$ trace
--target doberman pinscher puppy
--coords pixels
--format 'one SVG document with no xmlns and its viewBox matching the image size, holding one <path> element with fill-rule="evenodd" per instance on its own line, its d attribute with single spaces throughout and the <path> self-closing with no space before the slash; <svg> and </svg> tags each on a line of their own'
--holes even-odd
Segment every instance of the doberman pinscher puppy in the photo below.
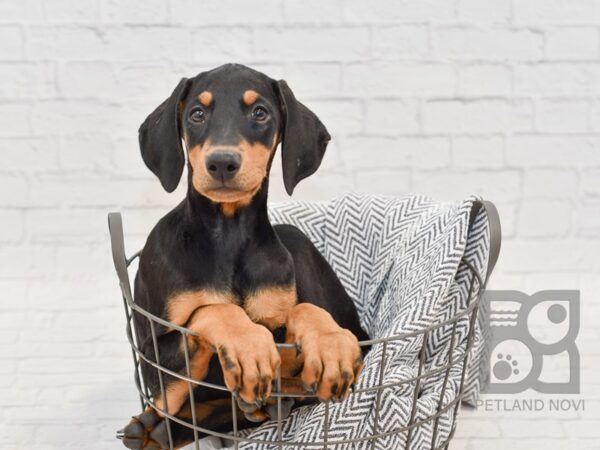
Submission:
<svg viewBox="0 0 600 450">
<path fill-rule="evenodd" d="M 273 416 L 272 383 L 280 369 L 285 392 L 315 394 L 322 401 L 345 400 L 362 367 L 362 353 L 357 340 L 369 339 L 361 327 L 355 307 L 330 266 L 302 231 L 290 225 L 271 226 L 267 212 L 268 176 L 276 148 L 281 142 L 284 185 L 290 196 L 298 182 L 318 170 L 330 136 L 317 116 L 296 99 L 285 81 L 276 81 L 243 65 L 228 64 L 188 79 L 182 79 L 169 98 L 145 119 L 138 133 L 143 160 L 169 193 L 177 187 L 185 165 L 184 142 L 188 160 L 188 190 L 186 199 L 159 221 L 150 234 L 141 254 L 135 284 L 135 302 L 150 313 L 192 330 L 197 336 L 187 338 L 192 378 L 224 385 L 237 396 L 241 419 L 238 428 L 248 427 Z M 161 414 L 151 408 L 134 418 L 119 435 L 130 449 L 169 448 L 164 411 L 189 422 L 192 415 L 188 383 L 164 373 L 164 394 L 161 390 L 157 369 L 142 361 L 142 375 Z M 194 391 L 195 413 L 199 426 L 228 433 L 232 428 L 231 393 L 198 386 Z M 185 345 L 181 332 L 155 324 L 160 364 L 173 372 L 186 374 Z M 134 313 L 136 334 L 145 358 L 156 361 L 149 319 Z M 191 429 L 171 422 L 173 446 L 180 447 L 194 440 Z M 296 344 L 298 350 L 276 348 L 275 341 Z"/>
</svg>

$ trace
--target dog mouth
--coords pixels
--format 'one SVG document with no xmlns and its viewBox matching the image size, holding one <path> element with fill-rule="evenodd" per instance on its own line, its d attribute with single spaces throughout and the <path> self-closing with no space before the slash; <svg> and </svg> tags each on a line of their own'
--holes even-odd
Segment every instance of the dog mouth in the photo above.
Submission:
<svg viewBox="0 0 600 450">
<path fill-rule="evenodd" d="M 222 193 L 226 194 L 229 193 L 237 193 L 244 192 L 244 190 L 237 187 L 225 186 L 227 185 L 221 185 L 223 186 L 218 186 L 209 188 L 207 192 Z"/>
<path fill-rule="evenodd" d="M 256 191 L 256 189 L 252 189 L 248 190 L 237 186 L 229 186 L 225 184 L 216 186 L 212 186 L 205 191 L 204 196 L 205 195 L 212 200 L 219 203 L 232 202 L 236 202 L 246 198 L 253 195 Z"/>
</svg>

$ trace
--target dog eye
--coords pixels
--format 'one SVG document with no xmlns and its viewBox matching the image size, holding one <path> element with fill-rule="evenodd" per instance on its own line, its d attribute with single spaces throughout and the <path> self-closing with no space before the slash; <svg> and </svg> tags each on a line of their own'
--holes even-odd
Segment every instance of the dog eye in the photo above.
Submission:
<svg viewBox="0 0 600 450">
<path fill-rule="evenodd" d="M 268 117 L 268 112 L 264 107 L 258 106 L 252 112 L 252 117 L 255 121 L 260 122 L 264 122 Z"/>
<path fill-rule="evenodd" d="M 201 123 L 205 121 L 205 112 L 200 109 L 193 109 L 190 114 L 190 118 L 193 122 L 200 123 Z"/>
</svg>

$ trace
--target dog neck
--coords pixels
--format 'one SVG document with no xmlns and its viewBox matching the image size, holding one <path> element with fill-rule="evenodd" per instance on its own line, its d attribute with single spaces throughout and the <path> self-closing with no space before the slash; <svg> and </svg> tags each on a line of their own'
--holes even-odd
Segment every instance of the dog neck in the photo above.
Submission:
<svg viewBox="0 0 600 450">
<path fill-rule="evenodd" d="M 262 185 L 247 205 L 237 207 L 232 215 L 227 209 L 229 205 L 215 202 L 197 192 L 190 183 L 185 201 L 185 210 L 191 224 L 194 228 L 199 227 L 214 235 L 222 235 L 224 239 L 229 233 L 237 233 L 238 236 L 245 235 L 249 238 L 262 230 L 271 228 L 268 216 L 267 206 L 268 186 L 268 177 L 263 180 Z"/>
</svg>

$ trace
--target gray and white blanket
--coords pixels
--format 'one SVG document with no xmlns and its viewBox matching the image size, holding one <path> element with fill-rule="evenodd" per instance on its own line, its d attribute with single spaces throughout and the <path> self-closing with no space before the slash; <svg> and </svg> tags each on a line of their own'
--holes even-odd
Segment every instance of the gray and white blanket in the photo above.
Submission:
<svg viewBox="0 0 600 450">
<path fill-rule="evenodd" d="M 421 330 L 452 317 L 467 306 L 470 273 L 464 261 L 468 261 L 484 279 L 486 275 L 490 243 L 488 222 L 484 210 L 479 210 L 471 224 L 469 219 L 476 197 L 453 203 L 440 203 L 421 196 L 404 197 L 362 196 L 351 194 L 326 203 L 296 202 L 271 206 L 270 213 L 272 222 L 293 224 L 305 232 L 332 266 L 356 305 L 364 328 L 373 339 Z M 365 438 L 375 432 L 385 434 L 408 424 L 413 407 L 415 382 L 384 389 L 381 396 L 379 412 L 376 412 L 376 392 L 353 393 L 346 402 L 329 405 L 328 448 L 371 448 L 372 443 L 365 440 L 348 445 L 332 445 L 336 440 Z M 423 334 L 388 343 L 383 372 L 380 367 L 383 343 L 375 345 L 367 357 L 356 389 L 379 385 L 381 373 L 385 385 L 416 376 L 423 339 Z M 283 421 L 282 440 L 313 444 L 324 441 L 325 404 L 296 409 Z M 479 394 L 486 334 L 480 322 L 476 327 L 465 385 L 465 401 L 473 403 Z M 419 421 L 435 413 L 439 404 L 445 370 L 422 381 L 416 403 L 415 420 Z M 448 364 L 452 324 L 431 332 L 426 343 L 425 362 L 427 371 Z M 413 430 L 410 449 L 428 449 L 432 447 L 433 422 L 429 422 Z M 444 393 L 443 406 L 455 398 L 460 388 L 462 370 L 459 364 L 451 370 Z M 375 449 L 406 449 L 407 432 L 391 434 L 377 440 Z M 436 446 L 448 439 L 455 408 L 449 408 L 439 416 Z M 460 354 L 467 346 L 468 315 L 457 323 L 454 354 Z M 263 440 L 276 439 L 277 423 L 270 421 L 251 431 L 247 437 Z M 272 445 L 240 444 L 241 449 L 268 449 Z"/>
</svg>

